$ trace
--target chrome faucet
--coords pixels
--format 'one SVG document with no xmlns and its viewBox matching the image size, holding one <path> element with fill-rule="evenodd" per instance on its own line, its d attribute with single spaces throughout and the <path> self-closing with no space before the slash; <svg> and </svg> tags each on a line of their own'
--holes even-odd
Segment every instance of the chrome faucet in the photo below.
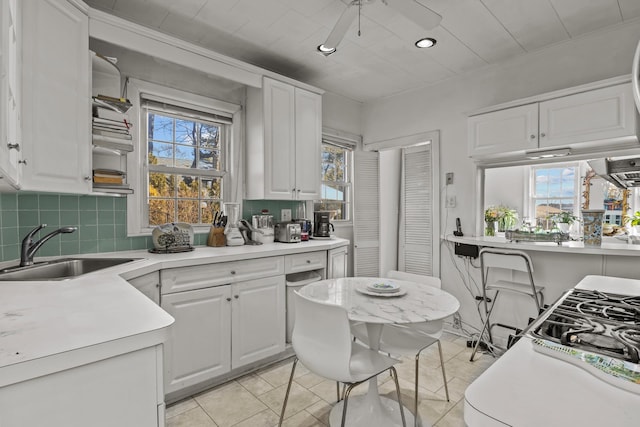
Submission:
<svg viewBox="0 0 640 427">
<path fill-rule="evenodd" d="M 22 241 L 21 245 L 20 262 L 20 267 L 33 265 L 33 259 L 35 254 L 45 242 L 57 235 L 63 233 L 71 233 L 76 231 L 78 227 L 72 226 L 62 227 L 46 235 L 37 241 L 33 243 L 33 236 L 48 225 L 46 224 L 42 224 L 29 232 Z"/>
</svg>

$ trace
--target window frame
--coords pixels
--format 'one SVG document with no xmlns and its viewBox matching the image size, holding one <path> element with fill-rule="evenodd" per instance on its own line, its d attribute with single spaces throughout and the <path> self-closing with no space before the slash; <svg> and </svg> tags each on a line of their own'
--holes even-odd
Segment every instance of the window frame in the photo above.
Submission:
<svg viewBox="0 0 640 427">
<path fill-rule="evenodd" d="M 322 194 L 322 186 L 326 184 L 336 184 L 344 187 L 347 196 L 345 202 L 334 199 L 327 199 L 321 198 L 313 202 L 314 211 L 325 210 L 320 206 L 324 203 L 342 203 L 345 207 L 345 211 L 347 215 L 347 219 L 331 219 L 336 225 L 343 224 L 348 224 L 352 222 L 353 214 L 353 184 L 354 162 L 354 152 L 356 148 L 353 143 L 344 141 L 337 141 L 336 138 L 331 138 L 323 134 L 321 145 L 321 162 L 325 163 L 322 158 L 325 146 L 330 146 L 339 148 L 345 150 L 345 177 L 348 181 L 327 181 L 321 178 L 321 196 Z"/>
<path fill-rule="evenodd" d="M 536 200 L 542 199 L 544 198 L 535 197 L 535 191 L 536 185 L 535 181 L 536 175 L 536 170 L 543 169 L 557 169 L 574 168 L 574 177 L 573 184 L 574 190 L 572 215 L 580 216 L 582 191 L 581 188 L 581 173 L 582 169 L 579 161 L 549 163 L 530 165 L 529 168 L 527 183 L 528 187 L 526 203 L 527 205 L 526 210 L 529 219 L 536 222 Z M 569 199 L 569 197 L 555 197 L 555 199 Z"/>
<path fill-rule="evenodd" d="M 241 106 L 234 104 L 135 79 L 129 79 L 127 87 L 132 107 L 128 114 L 135 119 L 133 136 L 134 152 L 127 155 L 127 168 L 128 180 L 135 192 L 127 197 L 127 236 L 141 236 L 150 235 L 155 226 L 148 224 L 148 184 L 147 177 L 149 173 L 147 142 L 147 109 L 143 104 L 143 99 L 159 103 L 165 103 L 169 106 L 202 113 L 204 117 L 208 115 L 226 117 L 231 121 L 227 133 L 222 161 L 225 176 L 222 188 L 222 200 L 228 202 L 238 200 L 242 196 L 237 192 L 243 187 L 239 181 L 241 176 L 240 164 L 241 128 Z M 195 233 L 209 232 L 209 225 L 193 225 Z M 187 168 L 183 169 L 185 175 L 194 175 L 194 169 Z M 169 168 L 176 171 L 180 168 Z"/>
</svg>

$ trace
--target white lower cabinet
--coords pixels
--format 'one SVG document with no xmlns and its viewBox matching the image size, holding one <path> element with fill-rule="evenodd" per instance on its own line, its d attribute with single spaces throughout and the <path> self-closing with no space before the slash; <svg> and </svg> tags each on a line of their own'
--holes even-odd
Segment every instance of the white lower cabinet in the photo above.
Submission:
<svg viewBox="0 0 640 427">
<path fill-rule="evenodd" d="M 232 365 L 233 369 L 255 362 L 285 350 L 285 276 L 276 276 L 263 279 L 257 279 L 232 285 L 233 295 L 231 331 Z"/>
<path fill-rule="evenodd" d="M 170 336 L 165 345 L 164 359 L 165 363 L 165 393 L 170 393 L 194 385 L 230 371 L 231 315 L 231 286 L 227 285 L 163 295 L 161 307 L 174 317 L 175 321 L 170 330 Z"/>
<path fill-rule="evenodd" d="M 142 427 L 153 427 L 164 426 L 164 404 L 158 393 L 162 386 L 162 380 L 157 367 L 162 364 L 160 346 L 146 348 L 29 380 L 0 388 L 0 426 L 94 427 L 133 426 Z"/>
<path fill-rule="evenodd" d="M 206 382 L 229 372 L 233 369 L 247 365 L 285 351 L 285 281 L 282 256 L 244 261 L 244 267 L 234 262 L 198 266 L 186 277 L 175 273 L 185 271 L 186 267 L 161 271 L 161 307 L 175 318 L 169 339 L 165 344 L 165 392 L 169 394 Z M 239 277 L 259 275 L 259 266 L 263 266 L 265 276 L 249 280 L 238 280 Z M 226 279 L 228 284 L 219 284 L 222 279 L 220 271 L 233 271 Z M 191 290 L 168 293 L 184 287 Z M 196 282 L 200 289 L 191 289 Z"/>
<path fill-rule="evenodd" d="M 329 250 L 328 249 L 327 256 L 327 278 L 331 279 L 347 277 L 348 271 L 348 251 L 346 246 Z"/>
</svg>

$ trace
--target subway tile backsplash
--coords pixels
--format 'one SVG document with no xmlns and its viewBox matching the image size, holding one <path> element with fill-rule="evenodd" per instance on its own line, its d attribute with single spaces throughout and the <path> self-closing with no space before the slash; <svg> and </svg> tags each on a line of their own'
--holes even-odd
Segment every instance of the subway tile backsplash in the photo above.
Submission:
<svg viewBox="0 0 640 427">
<path fill-rule="evenodd" d="M 127 199 L 122 197 L 23 192 L 0 194 L 0 261 L 18 260 L 21 240 L 30 230 L 41 224 L 48 224 L 40 233 L 40 237 L 62 226 L 77 226 L 78 230 L 73 233 L 59 235 L 46 242 L 35 256 L 57 256 L 144 249 L 152 248 L 153 244 L 150 236 L 127 237 Z M 243 218 L 250 220 L 252 214 L 258 214 L 263 209 L 268 209 L 274 216 L 274 221 L 279 221 L 281 209 L 291 209 L 294 217 L 300 201 L 243 200 Z M 195 235 L 194 245 L 206 245 L 207 233 Z"/>
<path fill-rule="evenodd" d="M 62 226 L 78 226 L 77 232 L 57 236 L 45 243 L 36 256 L 57 256 L 151 248 L 153 245 L 150 237 L 126 237 L 126 198 L 103 196 L 54 194 L 50 193 L 21 193 L 14 194 L 0 194 L 0 245 L 2 261 L 18 259 L 21 239 L 32 229 L 40 224 L 48 224 L 40 233 L 40 237 Z"/>
</svg>

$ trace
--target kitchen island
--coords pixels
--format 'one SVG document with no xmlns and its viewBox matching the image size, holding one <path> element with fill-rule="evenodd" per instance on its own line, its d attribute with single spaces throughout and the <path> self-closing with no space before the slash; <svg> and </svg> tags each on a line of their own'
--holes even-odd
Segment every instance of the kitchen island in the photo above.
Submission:
<svg viewBox="0 0 640 427">
<path fill-rule="evenodd" d="M 164 425 L 163 344 L 171 334 L 174 318 L 126 281 L 165 270 L 229 263 L 313 253 L 346 247 L 348 240 L 334 239 L 293 244 L 275 243 L 262 245 L 214 248 L 198 246 L 194 251 L 178 254 L 152 254 L 146 251 L 128 251 L 86 255 L 82 258 L 100 257 L 131 258 L 135 261 L 65 280 L 54 281 L 0 282 L 0 409 L 3 425 L 100 426 L 131 424 L 132 420 L 140 420 L 139 426 Z M 116 400 L 119 410 L 111 411 Z M 0 267 L 6 267 L 17 262 L 7 262 Z"/>
<path fill-rule="evenodd" d="M 590 371 L 585 361 L 573 359 L 566 359 L 560 356 L 546 354 L 536 350 L 533 336 L 526 334 L 465 390 L 464 420 L 468 426 L 596 426 L 628 426 L 637 425 L 640 418 L 640 384 L 628 383 L 618 378 L 608 377 L 599 370 Z M 586 276 L 575 288 L 579 290 L 589 290 L 634 296 L 640 295 L 640 281 L 602 276 Z"/>
</svg>

